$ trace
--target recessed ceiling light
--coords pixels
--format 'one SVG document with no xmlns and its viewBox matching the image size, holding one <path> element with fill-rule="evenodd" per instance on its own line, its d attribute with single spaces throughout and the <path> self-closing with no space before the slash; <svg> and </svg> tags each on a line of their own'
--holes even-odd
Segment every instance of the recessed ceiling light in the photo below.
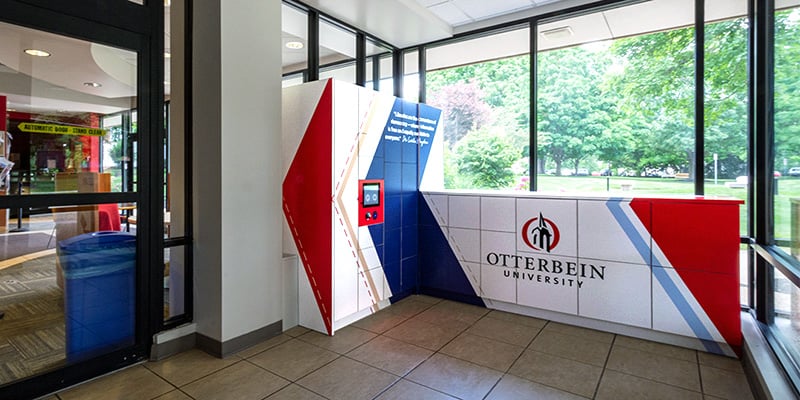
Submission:
<svg viewBox="0 0 800 400">
<path fill-rule="evenodd" d="M 97 82 L 84 82 L 84 85 L 90 87 L 97 88 L 102 86 L 102 84 Z"/>
<path fill-rule="evenodd" d="M 541 32 L 541 35 L 545 38 L 553 40 L 562 39 L 567 38 L 573 35 L 573 31 L 569 25 L 560 27 L 544 31 Z"/>
<path fill-rule="evenodd" d="M 32 56 L 41 57 L 48 57 L 52 54 L 48 52 L 43 50 L 35 49 L 25 49 L 24 52 L 25 53 Z"/>
<path fill-rule="evenodd" d="M 304 48 L 304 44 L 302 42 L 296 41 L 290 41 L 285 44 L 286 48 L 294 50 L 296 50 Z"/>
<path fill-rule="evenodd" d="M 172 53 L 164 51 L 164 57 L 165 59 L 169 59 L 171 58 L 171 54 Z"/>
</svg>

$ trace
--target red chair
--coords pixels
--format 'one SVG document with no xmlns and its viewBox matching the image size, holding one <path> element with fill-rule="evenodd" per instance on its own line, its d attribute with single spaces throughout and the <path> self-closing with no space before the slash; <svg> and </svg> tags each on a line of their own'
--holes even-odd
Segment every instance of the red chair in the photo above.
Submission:
<svg viewBox="0 0 800 400">
<path fill-rule="evenodd" d="M 115 202 L 110 204 L 104 204 L 98 205 L 98 215 L 99 219 L 98 224 L 100 231 L 120 231 L 121 227 L 120 216 L 118 206 Z"/>
</svg>

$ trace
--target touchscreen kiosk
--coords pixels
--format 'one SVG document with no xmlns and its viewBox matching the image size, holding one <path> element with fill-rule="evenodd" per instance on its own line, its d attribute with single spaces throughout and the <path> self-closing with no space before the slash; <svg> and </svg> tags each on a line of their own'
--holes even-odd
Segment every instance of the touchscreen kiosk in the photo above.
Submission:
<svg viewBox="0 0 800 400">
<path fill-rule="evenodd" d="M 384 194 L 384 184 L 383 180 L 359 180 L 359 226 L 363 226 L 381 223 L 384 221 L 384 211 L 383 202 Z"/>
</svg>

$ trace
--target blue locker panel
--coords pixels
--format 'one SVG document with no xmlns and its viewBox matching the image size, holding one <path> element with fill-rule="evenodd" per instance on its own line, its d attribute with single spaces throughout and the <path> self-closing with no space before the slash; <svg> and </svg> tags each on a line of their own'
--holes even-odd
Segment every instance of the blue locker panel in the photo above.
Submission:
<svg viewBox="0 0 800 400">
<path fill-rule="evenodd" d="M 384 242 L 384 224 L 377 224 L 368 226 L 368 228 L 374 244 L 376 246 L 382 245 Z"/>
<path fill-rule="evenodd" d="M 413 131 L 413 135 L 406 135 L 407 142 L 403 144 L 402 162 L 405 163 L 416 165 L 418 158 L 418 134 L 419 130 L 417 128 L 407 127 L 407 130 Z M 409 116 L 417 117 L 418 111 L 418 107 L 417 103 L 403 100 L 402 105 L 402 113 Z M 404 120 L 410 123 L 412 122 L 416 123 L 416 121 Z"/>
<path fill-rule="evenodd" d="M 419 213 L 420 224 L 419 228 L 418 247 L 420 271 L 420 277 L 419 286 L 423 291 L 427 290 L 446 297 L 448 293 L 460 295 L 457 300 L 483 305 L 482 299 L 476 294 L 451 248 L 442 230 L 438 225 L 428 206 L 424 202 L 420 204 Z"/>
<path fill-rule="evenodd" d="M 421 195 L 416 192 L 412 192 L 403 195 L 401 199 L 402 201 L 402 227 L 409 229 L 416 229 L 418 222 L 418 199 Z"/>
<path fill-rule="evenodd" d="M 384 264 L 384 272 L 392 294 L 395 295 L 399 294 L 403 292 L 401 285 L 401 261 L 391 262 L 393 263 Z"/>
<path fill-rule="evenodd" d="M 384 166 L 385 194 L 387 196 L 400 194 L 402 191 L 402 164 L 394 162 L 386 162 Z"/>
<path fill-rule="evenodd" d="M 401 289 L 404 291 L 415 291 L 418 286 L 418 257 L 407 258 L 402 260 L 401 275 Z"/>
<path fill-rule="evenodd" d="M 402 228 L 402 197 L 398 195 L 386 195 L 384 199 L 385 201 L 384 214 L 384 221 L 385 229 L 390 230 Z"/>
<path fill-rule="evenodd" d="M 372 161 L 368 172 L 365 179 L 384 179 L 384 165 L 385 161 L 383 157 L 375 157 Z"/>
<path fill-rule="evenodd" d="M 402 238 L 400 229 L 385 229 L 385 235 L 384 252 L 386 263 L 399 263 L 401 259 L 401 244 Z"/>
<path fill-rule="evenodd" d="M 404 259 L 410 257 L 416 257 L 418 253 L 418 234 L 416 226 L 414 227 L 407 227 L 402 229 L 401 232 L 402 239 L 401 256 Z"/>
<path fill-rule="evenodd" d="M 416 192 L 418 188 L 417 164 L 401 164 L 402 166 L 401 188 L 403 192 Z"/>
</svg>

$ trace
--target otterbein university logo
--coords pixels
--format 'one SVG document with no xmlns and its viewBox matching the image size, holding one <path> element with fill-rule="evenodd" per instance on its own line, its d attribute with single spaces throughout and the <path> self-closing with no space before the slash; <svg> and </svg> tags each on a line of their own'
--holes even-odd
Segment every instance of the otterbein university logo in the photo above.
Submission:
<svg viewBox="0 0 800 400">
<path fill-rule="evenodd" d="M 535 250 L 549 252 L 558 245 L 560 238 L 560 233 L 558 228 L 554 222 L 549 219 L 543 217 L 540 211 L 539 216 L 529 220 L 523 225 L 521 233 L 523 240 L 527 246 Z"/>
</svg>

